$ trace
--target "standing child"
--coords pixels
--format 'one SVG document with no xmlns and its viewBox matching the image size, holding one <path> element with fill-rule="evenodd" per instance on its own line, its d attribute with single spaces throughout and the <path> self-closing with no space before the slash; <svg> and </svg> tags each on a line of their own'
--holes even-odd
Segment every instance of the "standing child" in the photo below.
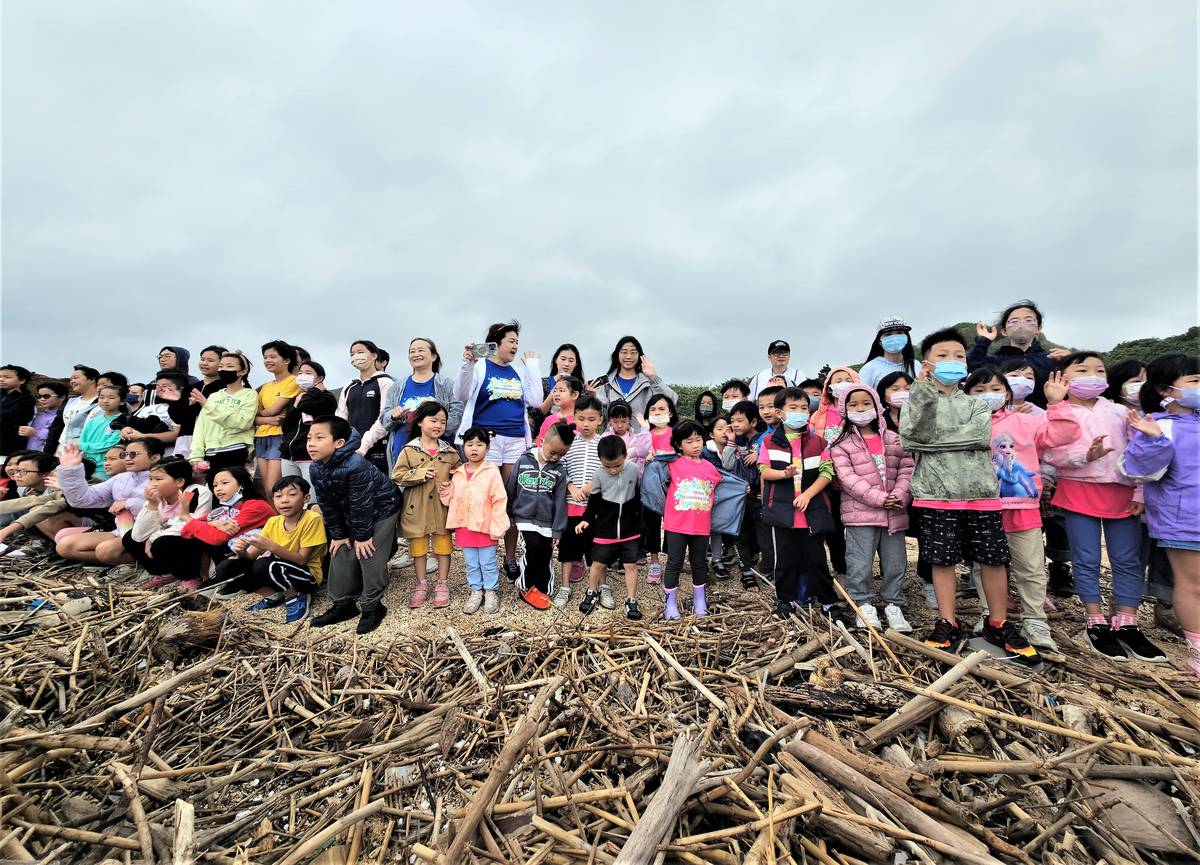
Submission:
<svg viewBox="0 0 1200 865">
<path fill-rule="evenodd" d="M 93 477 L 101 481 L 107 479 L 108 475 L 104 465 L 104 455 L 112 447 L 121 441 L 120 428 L 114 429 L 111 425 L 114 420 L 123 416 L 125 407 L 125 387 L 117 385 L 109 385 L 98 388 L 97 405 L 89 413 L 80 435 L 79 446 L 85 458 L 92 460 L 97 465 Z"/>
<path fill-rule="evenodd" d="M 1120 470 L 1119 462 L 1128 442 L 1127 409 L 1101 397 L 1108 384 L 1103 358 L 1096 352 L 1083 351 L 1068 355 L 1059 364 L 1067 382 L 1070 408 L 1081 429 L 1075 441 L 1047 450 L 1046 460 L 1057 469 L 1058 479 L 1052 503 L 1064 512 L 1077 593 L 1086 610 L 1085 640 L 1090 649 L 1113 660 L 1167 661 L 1167 656 L 1144 636 L 1137 623 L 1137 609 L 1142 599 L 1145 580 L 1140 558 L 1142 501 L 1134 481 Z M 1110 621 L 1103 612 L 1100 584 L 1101 532 L 1112 573 L 1112 594 L 1117 611 Z"/>
<path fill-rule="evenodd" d="M 482 427 L 472 427 L 462 435 L 466 463 L 453 470 L 449 482 L 438 487 L 441 501 L 448 506 L 446 528 L 454 531 L 455 542 L 463 549 L 467 582 L 471 592 L 463 607 L 464 614 L 473 614 L 482 606 L 485 613 L 499 612 L 497 543 L 508 530 L 510 523 L 507 513 L 507 496 L 500 470 L 486 458 L 491 436 Z"/>
<path fill-rule="evenodd" d="M 756 443 L 762 423 L 754 403 L 746 398 L 734 405 L 729 412 L 730 431 L 736 455 L 734 474 L 746 481 L 748 488 L 743 518 L 738 536 L 737 546 L 740 560 L 741 580 L 744 589 L 757 592 L 758 586 L 756 574 L 760 576 L 773 572 L 773 562 L 769 547 L 760 546 L 758 527 L 761 521 L 761 481 L 757 467 L 758 447 Z"/>
<path fill-rule="evenodd" d="M 1200 679 L 1200 359 L 1194 356 L 1167 355 L 1150 363 L 1141 393 L 1143 405 L 1157 403 L 1165 409 L 1148 417 L 1131 410 L 1129 424 L 1134 430 L 1123 458 L 1124 472 L 1143 479 L 1146 512 L 1151 537 L 1165 550 L 1174 574 L 1173 605 L 1188 646 L 1187 666 Z"/>
<path fill-rule="evenodd" d="M 231 541 L 236 556 L 224 560 L 217 566 L 216 580 L 228 583 L 215 595 L 219 599 L 230 599 L 251 591 L 263 597 L 248 606 L 247 611 L 257 612 L 284 605 L 284 624 L 298 623 L 308 616 L 312 594 L 322 580 L 326 538 L 324 525 L 320 513 L 306 508 L 310 500 L 310 485 L 302 476 L 293 475 L 280 478 L 272 492 L 273 505 L 278 514 L 268 519 L 261 532 L 253 536 L 243 535 Z"/>
<path fill-rule="evenodd" d="M 622 439 L 626 448 L 626 459 L 635 464 L 640 478 L 644 472 L 645 465 L 650 453 L 652 445 L 651 435 L 645 418 L 638 419 L 636 432 L 631 424 L 632 411 L 628 403 L 621 400 L 616 400 L 608 404 L 608 415 L 609 425 L 601 437 L 614 436 Z"/>
<path fill-rule="evenodd" d="M 547 415 L 541 423 L 536 439 L 536 443 L 540 444 L 547 430 L 557 422 L 562 421 L 569 423 L 573 421 L 576 404 L 584 390 L 583 382 L 575 376 L 569 375 L 563 375 L 558 378 L 550 392 L 550 399 L 556 411 Z"/>
<path fill-rule="evenodd" d="M 705 426 L 708 434 L 703 456 L 717 468 L 730 473 L 736 473 L 738 462 L 736 448 L 732 442 L 733 435 L 727 419 L 723 416 L 718 416 Z M 729 579 L 730 569 L 736 564 L 735 549 L 736 536 L 728 536 L 715 532 L 710 536 L 709 551 L 713 574 L 716 578 L 723 581 Z"/>
<path fill-rule="evenodd" d="M 641 620 L 643 615 L 636 599 L 638 544 L 642 522 L 638 467 L 628 460 L 624 440 L 615 436 L 601 437 L 598 446 L 598 456 L 603 469 L 596 476 L 584 515 L 574 528 L 577 534 L 589 533 L 593 536 L 592 558 L 588 587 L 578 609 L 589 615 L 598 603 L 607 609 L 615 608 L 615 600 L 605 579 L 607 568 L 618 563 L 624 568 L 626 594 L 625 613 L 629 620 Z"/>
<path fill-rule="evenodd" d="M 953 327 L 931 333 L 922 341 L 922 369 L 901 412 L 901 445 L 915 456 L 912 486 L 914 505 L 921 510 L 921 537 L 933 568 L 933 585 L 941 617 L 924 641 L 931 647 L 954 650 L 962 643 L 963 631 L 956 612 L 956 565 L 964 560 L 980 564 L 983 591 L 992 612 L 1007 609 L 1007 567 L 1010 555 L 1003 524 L 996 471 L 991 461 L 991 410 L 983 400 L 966 395 L 958 386 L 967 373 L 965 340 Z M 984 625 L 983 637 L 1006 652 L 1010 660 L 1031 666 L 1040 664 L 1040 656 L 1008 620 L 992 618 Z"/>
<path fill-rule="evenodd" d="M 362 610 L 356 633 L 367 634 L 379 626 L 387 612 L 381 600 L 388 583 L 387 564 L 395 538 L 396 521 L 401 502 L 398 489 L 390 479 L 357 451 L 361 443 L 359 436 L 345 419 L 335 416 L 314 419 L 309 429 L 308 452 L 312 460 L 311 475 L 320 502 L 327 536 L 332 539 L 329 547 L 330 565 L 328 587 L 333 606 L 312 621 L 314 628 L 333 625 L 359 616 L 356 599 L 361 598 Z"/>
<path fill-rule="evenodd" d="M 1010 410 L 1013 394 L 1006 379 L 993 367 L 977 368 L 965 381 L 963 387 L 968 394 L 984 400 L 992 411 L 992 459 L 998 478 L 1004 528 L 1010 552 L 1009 574 L 1020 598 L 1022 617 L 1022 634 L 1033 645 L 1041 649 L 1058 651 L 1046 623 L 1045 608 L 1047 579 L 1041 517 L 1042 478 L 1039 468 L 1042 454 L 1049 448 L 1070 443 L 1079 436 L 1079 427 L 1064 399 L 1068 389 L 1060 373 L 1051 373 L 1043 389 L 1050 409 L 1039 414 Z M 990 608 L 983 599 L 983 616 L 988 617 Z"/>
<path fill-rule="evenodd" d="M 676 455 L 671 443 L 674 428 L 678 421 L 675 404 L 671 398 L 663 394 L 657 394 L 648 401 L 646 416 L 651 438 L 650 459 Z M 662 574 L 660 555 L 662 551 L 662 515 L 646 507 L 643 514 L 642 548 L 650 555 L 646 581 L 651 584 L 659 584 Z"/>
<path fill-rule="evenodd" d="M 1029 397 L 1033 394 L 1036 386 L 1035 372 L 1032 366 L 1023 359 L 1007 360 L 999 370 L 1004 376 L 1012 395 L 1012 412 L 1027 413 L 1040 417 L 1045 415 L 1045 409 L 1029 401 Z"/>
<path fill-rule="evenodd" d="M 589 395 L 580 398 L 575 407 L 575 437 L 564 460 L 568 475 L 567 527 L 559 543 L 558 554 L 562 575 L 552 603 L 557 607 L 564 607 L 570 600 L 569 583 L 579 582 L 585 577 L 585 566 L 591 563 L 592 535 L 588 532 L 575 532 L 576 527 L 581 519 L 593 487 L 594 477 L 601 467 L 598 455 L 599 429 L 602 422 L 602 411 L 599 401 Z"/>
<path fill-rule="evenodd" d="M 880 591 L 889 628 L 905 634 L 913 631 L 902 610 L 905 605 L 904 580 L 907 564 L 905 537 L 907 527 L 913 459 L 900 445 L 899 434 L 887 428 L 882 405 L 873 389 L 863 384 L 852 386 L 838 402 L 838 411 L 850 422 L 830 447 L 830 455 L 842 487 L 841 514 L 846 530 L 847 562 L 847 590 L 860 611 L 859 628 L 865 623 L 876 629 L 881 627 L 871 586 L 873 563 L 878 553 L 881 576 Z"/>
<path fill-rule="evenodd" d="M 509 519 L 521 534 L 525 546 L 524 559 L 517 582 L 523 600 L 538 609 L 548 609 L 551 605 L 549 594 L 553 589 L 555 578 L 552 564 L 553 552 L 567 524 L 567 497 L 568 475 L 566 467 L 561 462 L 574 440 L 575 434 L 571 425 L 560 421 L 548 430 L 541 445 L 527 451 L 519 457 L 506 483 Z"/>
<path fill-rule="evenodd" d="M 437 582 L 434 589 L 432 607 L 445 608 L 450 602 L 448 577 L 453 544 L 447 526 L 447 509 L 439 493 L 439 488 L 450 481 L 451 473 L 461 462 L 458 452 L 441 438 L 445 431 L 448 415 L 447 409 L 439 403 L 428 400 L 417 407 L 410 425 L 408 444 L 401 448 L 392 471 L 392 478 L 404 491 L 403 513 L 400 520 L 401 534 L 408 539 L 417 583 L 410 598 L 410 608 L 418 608 L 428 600 L 427 555 L 431 549 L 437 560 Z"/>
</svg>

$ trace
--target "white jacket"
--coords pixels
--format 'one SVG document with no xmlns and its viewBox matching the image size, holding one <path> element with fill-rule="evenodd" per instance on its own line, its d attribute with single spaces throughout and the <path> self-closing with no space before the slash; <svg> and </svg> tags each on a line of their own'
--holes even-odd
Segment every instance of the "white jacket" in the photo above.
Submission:
<svg viewBox="0 0 1200 865">
<path fill-rule="evenodd" d="M 455 389 L 455 399 L 463 401 L 464 407 L 458 431 L 455 437 L 456 443 L 462 444 L 462 434 L 472 427 L 477 398 L 483 383 L 487 360 L 481 359 L 472 363 L 464 359 L 456 380 Z M 540 371 L 540 362 L 538 358 L 532 358 L 528 361 L 516 358 L 510 366 L 521 380 L 524 401 L 527 406 L 540 408 L 544 398 L 543 382 Z M 527 445 L 531 444 L 530 434 L 526 423 L 525 441 Z"/>
</svg>

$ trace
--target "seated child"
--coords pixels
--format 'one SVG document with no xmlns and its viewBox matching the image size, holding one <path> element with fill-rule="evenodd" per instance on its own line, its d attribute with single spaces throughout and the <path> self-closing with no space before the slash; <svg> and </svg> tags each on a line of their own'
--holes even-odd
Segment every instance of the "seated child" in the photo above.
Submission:
<svg viewBox="0 0 1200 865">
<path fill-rule="evenodd" d="M 180 553 L 186 545 L 180 535 L 182 529 L 192 518 L 206 515 L 211 507 L 211 495 L 206 486 L 194 484 L 192 466 L 184 457 L 171 456 L 159 461 L 150 470 L 144 493 L 145 504 L 138 513 L 132 529 L 120 538 L 125 550 L 151 576 L 139 586 L 145 589 L 153 589 L 170 584 L 177 579 L 177 572 L 187 575 L 196 568 L 189 555 Z"/>
</svg>

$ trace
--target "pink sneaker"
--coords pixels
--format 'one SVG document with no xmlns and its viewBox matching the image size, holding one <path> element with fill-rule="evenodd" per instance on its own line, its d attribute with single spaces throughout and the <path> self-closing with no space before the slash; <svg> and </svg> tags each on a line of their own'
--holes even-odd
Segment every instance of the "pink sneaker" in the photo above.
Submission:
<svg viewBox="0 0 1200 865">
<path fill-rule="evenodd" d="M 198 579 L 193 579 L 189 580 L 183 580 L 178 582 L 179 589 L 184 592 L 190 592 L 195 591 L 201 588 L 201 581 Z"/>
<path fill-rule="evenodd" d="M 169 574 L 153 575 L 138 585 L 138 587 L 147 590 L 153 590 L 167 585 L 175 581 L 175 577 Z"/>
<path fill-rule="evenodd" d="M 653 584 L 659 583 L 661 579 L 661 565 L 657 563 L 652 563 L 648 566 L 647 573 L 647 582 Z"/>
<path fill-rule="evenodd" d="M 1188 657 L 1185 662 L 1187 666 L 1198 679 L 1200 679 L 1200 647 L 1193 645 L 1189 645 L 1189 652 Z"/>
<path fill-rule="evenodd" d="M 569 576 L 569 583 L 576 583 L 582 581 L 585 575 L 585 569 L 583 561 L 573 562 Z"/>
<path fill-rule="evenodd" d="M 425 604 L 428 597 L 428 588 L 427 581 L 422 580 L 417 582 L 411 595 L 409 603 L 410 608 L 415 609 L 420 607 Z"/>
</svg>

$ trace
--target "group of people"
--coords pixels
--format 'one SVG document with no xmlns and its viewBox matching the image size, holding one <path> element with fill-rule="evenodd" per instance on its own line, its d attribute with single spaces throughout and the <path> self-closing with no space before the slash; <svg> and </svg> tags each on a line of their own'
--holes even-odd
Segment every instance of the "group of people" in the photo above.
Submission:
<svg viewBox="0 0 1200 865">
<path fill-rule="evenodd" d="M 0 455 L 5 459 L 0 517 L 0 554 L 20 556 L 41 536 L 65 559 L 144 570 L 148 589 L 171 584 L 228 598 L 251 592 L 253 611 L 282 607 L 285 622 L 301 621 L 322 585 L 332 603 L 310 623 L 317 628 L 357 618 L 360 635 L 380 625 L 392 566 L 412 561 L 411 607 L 449 605 L 451 556 L 457 545 L 466 565 L 466 613 L 500 611 L 501 573 L 524 602 L 541 609 L 577 602 L 581 612 L 617 607 L 608 574 L 620 574 L 627 618 L 642 619 L 637 583 L 662 584 L 664 618 L 708 615 L 708 580 L 739 577 L 747 592 L 771 587 L 777 616 L 808 604 L 853 626 L 912 631 L 905 614 L 906 536 L 915 537 L 927 603 L 938 612 L 926 643 L 953 650 L 969 635 L 957 607 L 959 564 L 971 566 L 984 613 L 974 631 L 1016 663 L 1032 665 L 1056 646 L 1045 619 L 1056 595 L 1077 594 L 1086 611 L 1085 645 L 1112 660 L 1166 661 L 1138 625 L 1137 610 L 1147 592 L 1156 600 L 1154 619 L 1186 637 L 1191 670 L 1200 676 L 1200 357 L 1176 355 L 1106 367 L 1102 353 L 1043 348 L 1041 310 L 1020 300 L 968 342 L 954 327 L 935 331 L 916 344 L 905 319 L 880 320 L 862 366 L 836 366 L 814 379 L 792 366 L 790 344 L 776 339 L 766 347 L 770 366 L 748 380 L 731 379 L 684 408 L 634 335 L 618 339 L 604 375 L 588 379 L 577 347 L 561 344 L 544 373 L 537 352 L 521 353 L 518 323 L 495 323 L 480 342 L 467 344 L 452 375 L 432 338 L 410 340 L 407 377 L 391 376 L 389 354 L 370 339 L 350 344 L 351 379 L 335 395 L 326 388 L 326 369 L 299 346 L 276 339 L 260 347 L 266 382 L 252 387 L 252 362 L 245 354 L 212 344 L 201 351 L 193 374 L 185 347 L 165 346 L 153 379 L 140 383 L 80 363 L 66 381 L 34 377 L 20 365 L 0 365 Z M 1102 537 L 1113 577 L 1107 604 L 1100 581 Z M 690 564 L 691 604 L 679 598 L 685 560 Z"/>
</svg>

